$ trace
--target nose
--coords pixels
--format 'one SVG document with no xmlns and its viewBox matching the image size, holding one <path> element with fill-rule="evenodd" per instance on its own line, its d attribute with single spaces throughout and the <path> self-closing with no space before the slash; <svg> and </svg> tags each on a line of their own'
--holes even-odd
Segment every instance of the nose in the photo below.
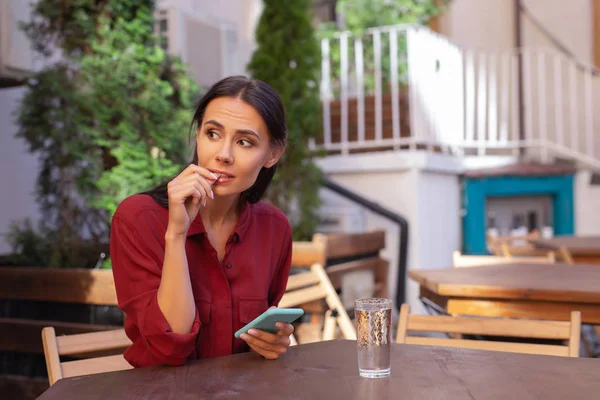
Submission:
<svg viewBox="0 0 600 400">
<path fill-rule="evenodd" d="M 219 151 L 216 156 L 216 160 L 221 163 L 229 165 L 233 163 L 233 157 L 231 152 L 231 148 L 229 144 L 224 144 Z"/>
</svg>

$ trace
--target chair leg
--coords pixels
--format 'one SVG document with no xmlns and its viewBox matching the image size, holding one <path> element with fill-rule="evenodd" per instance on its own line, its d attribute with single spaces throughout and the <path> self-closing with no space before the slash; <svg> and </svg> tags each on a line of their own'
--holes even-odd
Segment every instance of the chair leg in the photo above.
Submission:
<svg viewBox="0 0 600 400">
<path fill-rule="evenodd" d="M 327 293 L 326 302 L 330 309 L 334 309 L 338 311 L 337 323 L 338 323 L 343 334 L 346 339 L 356 340 L 356 332 L 353 324 L 345 310 L 344 307 L 327 274 L 322 266 L 318 264 L 314 264 L 310 269 L 321 279 L 321 284 Z"/>
<path fill-rule="evenodd" d="M 62 378 L 62 372 L 57 344 L 55 331 L 53 327 L 45 327 L 42 331 L 42 340 L 48 376 L 50 385 L 53 385 L 57 381 Z"/>
<path fill-rule="evenodd" d="M 574 264 L 574 262 L 572 256 L 570 252 L 567 248 L 563 247 L 561 247 L 559 251 L 562 259 L 565 263 L 570 264 Z"/>
<path fill-rule="evenodd" d="M 326 313 L 324 320 L 323 335 L 323 339 L 324 341 L 331 340 L 335 339 L 336 318 L 333 314 L 332 310 L 328 310 Z"/>
</svg>

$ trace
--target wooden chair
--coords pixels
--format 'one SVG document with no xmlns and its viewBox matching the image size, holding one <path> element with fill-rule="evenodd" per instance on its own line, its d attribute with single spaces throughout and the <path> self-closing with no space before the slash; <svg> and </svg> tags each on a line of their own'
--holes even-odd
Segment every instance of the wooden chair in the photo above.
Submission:
<svg viewBox="0 0 600 400">
<path fill-rule="evenodd" d="M 539 231 L 531 231 L 528 235 L 517 237 L 510 237 L 506 236 L 500 237 L 493 237 L 487 234 L 487 240 L 495 256 L 513 257 L 517 256 L 522 257 L 542 257 L 552 253 L 556 259 L 568 264 L 574 264 L 573 259 L 568 249 L 562 247 L 556 251 L 538 248 L 532 245 L 529 241 L 533 239 L 539 239 L 540 235 Z M 525 244 L 518 246 L 513 245 L 516 242 L 522 242 Z"/>
<path fill-rule="evenodd" d="M 560 247 L 558 251 L 558 253 L 562 261 L 567 264 L 574 264 L 574 261 L 571 252 L 565 247 Z"/>
<path fill-rule="evenodd" d="M 523 236 L 499 236 L 495 237 L 488 234 L 487 239 L 488 243 L 492 250 L 492 253 L 497 256 L 503 256 L 520 255 L 525 252 L 532 256 L 544 256 L 548 251 L 540 251 L 534 247 L 529 242 L 530 239 L 538 239 L 540 235 L 539 231 L 533 231 Z M 515 243 L 522 243 L 522 245 L 515 245 Z"/>
<path fill-rule="evenodd" d="M 530 263 L 534 264 L 547 263 L 556 263 L 556 258 L 554 252 L 549 252 L 544 256 L 534 257 L 536 256 L 528 257 L 516 257 L 490 256 L 468 255 L 462 255 L 460 251 L 453 251 L 453 267 L 472 267 L 484 265 L 492 265 L 512 263 Z"/>
<path fill-rule="evenodd" d="M 335 338 L 335 330 L 338 325 L 345 339 L 356 339 L 356 333 L 353 325 L 323 265 L 325 258 L 325 243 L 317 236 L 312 242 L 293 242 L 293 250 L 292 265 L 295 267 L 306 268 L 306 272 L 301 272 L 289 276 L 285 294 L 279 302 L 279 308 L 302 306 L 321 300 L 326 302 L 327 308 L 324 315 L 322 340 L 331 340 Z M 292 343 L 296 345 L 296 340 L 292 336 Z"/>
<path fill-rule="evenodd" d="M 96 356 L 100 353 L 122 351 L 131 344 L 123 329 L 61 336 L 56 336 L 54 327 L 45 327 L 42 331 L 42 339 L 50 386 L 62 378 L 129 369 L 134 368 L 123 358 L 122 354 L 106 356 Z M 83 359 L 61 362 L 60 356 L 82 357 Z"/>
<path fill-rule="evenodd" d="M 401 343 L 466 348 L 495 351 L 562 356 L 578 357 L 579 353 L 581 322 L 581 315 L 579 311 L 572 311 L 570 321 L 552 321 L 513 319 L 499 319 L 475 317 L 410 315 L 410 308 L 408 304 L 403 304 L 400 313 L 396 342 Z M 525 338 L 567 340 L 567 346 L 542 344 L 517 343 L 494 341 L 408 336 L 407 333 L 412 331 L 427 332 L 438 332 L 454 334 L 465 334 Z"/>
</svg>

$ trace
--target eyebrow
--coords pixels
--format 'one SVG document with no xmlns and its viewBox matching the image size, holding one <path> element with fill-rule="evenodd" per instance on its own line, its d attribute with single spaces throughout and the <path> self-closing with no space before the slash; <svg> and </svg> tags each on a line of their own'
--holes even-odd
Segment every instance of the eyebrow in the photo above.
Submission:
<svg viewBox="0 0 600 400">
<path fill-rule="evenodd" d="M 247 134 L 255 136 L 259 141 L 261 140 L 259 135 L 254 131 L 250 129 L 238 129 L 237 128 L 236 133 L 243 134 Z M 224 126 L 222 124 L 215 120 L 208 120 L 202 125 L 206 126 L 207 124 L 211 124 L 221 129 L 224 129 Z"/>
</svg>

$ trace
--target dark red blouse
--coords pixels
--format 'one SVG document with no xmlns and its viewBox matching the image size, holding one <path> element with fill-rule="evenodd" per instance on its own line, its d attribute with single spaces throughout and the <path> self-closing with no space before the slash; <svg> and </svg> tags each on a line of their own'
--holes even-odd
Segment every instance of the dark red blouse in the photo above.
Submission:
<svg viewBox="0 0 600 400">
<path fill-rule="evenodd" d="M 248 351 L 248 347 L 244 341 L 234 338 L 234 333 L 270 307 L 277 305 L 285 291 L 291 263 L 292 242 L 291 227 L 287 218 L 279 209 L 265 202 L 245 205 L 234 231 L 227 242 L 225 255 L 222 262 L 218 261 L 217 254 L 207 237 L 200 215 L 190 225 L 186 246 L 189 270 L 196 307 L 196 314 L 191 333 L 177 334 L 172 331 L 157 303 L 157 293 L 160 282 L 165 248 L 165 236 L 168 220 L 168 210 L 160 206 L 148 195 L 133 195 L 120 204 L 113 218 L 110 245 L 110 252 L 119 306 L 125 313 L 125 331 L 133 343 L 123 354 L 128 362 L 137 367 L 165 364 L 180 365 L 189 359 L 213 357 Z"/>
</svg>

